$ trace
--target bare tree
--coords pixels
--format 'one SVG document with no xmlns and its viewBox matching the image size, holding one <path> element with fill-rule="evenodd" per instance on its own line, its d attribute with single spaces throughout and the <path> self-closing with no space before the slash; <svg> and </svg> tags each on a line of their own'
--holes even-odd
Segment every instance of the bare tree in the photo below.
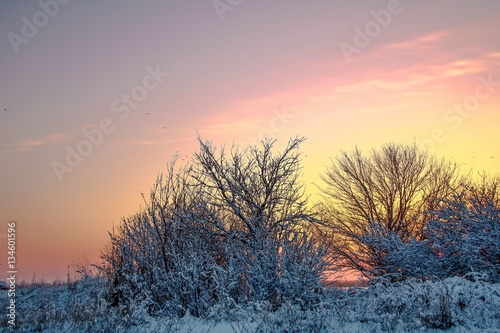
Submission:
<svg viewBox="0 0 500 333">
<path fill-rule="evenodd" d="M 479 174 L 479 179 L 477 180 L 468 179 L 461 187 L 456 196 L 457 200 L 478 206 L 485 205 L 492 205 L 500 208 L 500 175 L 490 175 L 484 172 Z"/>
<path fill-rule="evenodd" d="M 456 163 L 436 159 L 415 145 L 405 145 L 392 143 L 384 145 L 378 150 L 373 149 L 367 157 L 357 147 L 350 153 L 343 151 L 339 157 L 335 158 L 322 178 L 326 185 L 322 190 L 325 197 L 321 210 L 324 219 L 330 223 L 322 238 L 330 240 L 331 255 L 337 266 L 343 269 L 354 269 L 369 277 L 382 273 L 374 268 L 383 266 L 383 253 L 363 240 L 374 230 L 373 223 L 377 224 L 376 232 L 396 233 L 403 241 L 412 238 L 419 239 L 422 235 L 424 225 L 428 217 L 425 212 L 434 208 L 437 199 L 447 197 L 454 192 L 462 181 Z"/>
</svg>

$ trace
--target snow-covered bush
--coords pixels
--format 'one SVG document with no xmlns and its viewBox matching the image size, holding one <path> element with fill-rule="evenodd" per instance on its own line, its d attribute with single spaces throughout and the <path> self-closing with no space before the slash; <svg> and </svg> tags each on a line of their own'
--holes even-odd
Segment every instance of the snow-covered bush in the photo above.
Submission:
<svg viewBox="0 0 500 333">
<path fill-rule="evenodd" d="M 300 155 L 296 152 L 303 139 L 292 139 L 282 154 L 273 155 L 272 150 L 274 141 L 264 141 L 261 147 L 250 147 L 242 151 L 233 146 L 229 157 L 223 148 L 217 156 L 215 147 L 200 140 L 200 152 L 196 154 L 194 163 L 176 171 L 174 160 L 165 175 L 159 177 L 144 207 L 139 213 L 124 219 L 111 234 L 111 242 L 103 254 L 104 264 L 100 267 L 111 283 L 110 301 L 113 306 L 130 307 L 138 302 L 145 304 L 149 313 L 202 316 L 209 316 L 213 307 L 225 306 L 228 311 L 252 301 L 267 301 L 275 311 L 287 301 L 307 309 L 319 301 L 322 291 L 321 277 L 326 266 L 323 257 L 325 251 L 311 239 L 308 232 L 317 221 L 308 208 L 300 177 Z"/>
<path fill-rule="evenodd" d="M 500 282 L 500 208 L 489 201 L 478 202 L 474 201 L 464 201 L 459 198 L 452 200 L 442 200 L 437 211 L 433 211 L 434 219 L 428 223 L 425 233 L 426 242 L 440 258 L 440 274 L 446 276 L 459 275 L 463 276 L 472 272 L 486 273 L 493 282 Z"/>
<path fill-rule="evenodd" d="M 308 332 L 312 333 L 329 332 L 329 327 L 328 323 L 331 313 L 327 308 L 318 307 L 313 310 L 311 309 L 305 310 L 297 305 L 287 303 L 283 303 L 281 307 L 276 311 L 270 311 L 264 302 L 264 304 L 259 303 L 251 309 L 247 309 L 246 320 L 235 321 L 232 325 L 234 332 L 249 333 L 297 333 Z"/>
<path fill-rule="evenodd" d="M 374 222 L 369 227 L 367 233 L 362 237 L 362 241 L 372 250 L 377 258 L 374 262 L 373 269 L 374 275 L 378 277 L 383 276 L 387 277 L 391 276 L 393 280 L 398 280 L 412 278 L 417 278 L 424 279 L 433 276 L 440 276 L 439 266 L 440 258 L 426 242 L 418 241 L 413 238 L 408 238 L 404 241 L 399 233 L 386 230 L 384 226 L 378 223 Z"/>
<path fill-rule="evenodd" d="M 307 200 L 300 177 L 300 155 L 297 151 L 303 139 L 296 138 L 291 140 L 282 153 L 273 154 L 274 141 L 264 140 L 261 147 L 251 147 L 241 150 L 235 146 L 228 152 L 223 148 L 217 153 L 212 143 L 200 141 L 200 152 L 195 154 L 196 160 L 193 175 L 200 187 L 206 201 L 208 221 L 224 240 L 225 257 L 228 263 L 229 275 L 237 277 L 237 283 L 233 292 L 246 301 L 267 301 L 276 309 L 284 302 L 290 300 L 306 306 L 321 293 L 322 288 L 320 278 L 325 266 L 323 259 L 323 250 L 304 232 L 314 227 L 317 220 L 307 206 Z"/>
<path fill-rule="evenodd" d="M 32 284 L 19 287 L 16 291 L 16 313 L 17 319 L 16 326 L 12 327 L 5 321 L 0 322 L 0 331 L 4 328 L 11 327 L 13 331 L 26 332 L 124 332 L 128 327 L 145 324 L 147 319 L 146 312 L 142 304 L 136 304 L 125 312 L 118 308 L 111 309 L 106 296 L 107 288 L 107 281 L 97 277 L 89 277 L 69 284 Z M 3 309 L 8 298 L 1 296 L 0 303 Z"/>
<path fill-rule="evenodd" d="M 284 240 L 281 249 L 279 272 L 279 287 L 280 293 L 286 302 L 295 305 L 299 305 L 302 310 L 313 309 L 320 303 L 322 299 L 324 271 L 327 267 L 327 263 L 323 260 L 327 250 L 316 244 L 306 231 L 290 232 Z"/>
<path fill-rule="evenodd" d="M 373 332 L 408 332 L 438 329 L 445 330 L 452 328 L 467 327 L 469 331 L 478 332 L 493 327 L 499 328 L 500 323 L 500 314 L 497 310 L 500 306 L 500 283 L 493 284 L 477 279 L 473 282 L 461 277 L 454 277 L 443 280 L 435 279 L 424 281 L 412 279 L 394 283 L 391 278 L 381 277 L 373 280 L 368 288 L 348 292 L 337 296 L 335 300 L 342 324 L 346 326 L 350 323 L 361 322 Z"/>
<path fill-rule="evenodd" d="M 224 307 L 212 306 L 209 318 L 205 319 L 186 314 L 180 318 L 172 313 L 157 313 L 150 315 L 145 304 L 133 304 L 128 309 L 108 306 L 106 295 L 108 282 L 95 279 L 82 280 L 70 285 L 33 285 L 20 287 L 16 293 L 16 309 L 19 320 L 16 327 L 10 330 L 6 319 L 0 320 L 0 331 L 57 333 L 62 332 L 82 333 L 101 332 L 145 333 L 150 332 L 194 333 L 225 332 L 245 333 L 256 332 L 301 332 L 350 333 L 409 332 L 431 333 L 447 331 L 469 333 L 497 332 L 500 325 L 500 284 L 487 282 L 487 277 L 480 274 L 469 274 L 467 278 L 453 277 L 442 280 L 434 279 L 423 281 L 411 279 L 395 283 L 386 278 L 377 278 L 365 289 L 331 290 L 324 293 L 319 303 L 309 309 L 303 309 L 301 305 L 284 301 L 278 309 L 273 310 L 270 301 L 252 302 L 235 307 L 230 316 L 224 316 L 227 311 Z M 9 300 L 5 291 L 0 296 L 0 307 L 5 308 Z"/>
<path fill-rule="evenodd" d="M 222 256 L 219 239 L 206 222 L 199 191 L 190 182 L 187 167 L 176 171 L 174 160 L 165 175 L 159 176 L 150 194 L 149 199 L 144 199 L 145 207 L 138 213 L 128 218 L 124 218 L 119 226 L 110 234 L 111 241 L 108 247 L 103 253 L 103 264 L 100 269 L 111 282 L 110 301 L 111 306 L 124 306 L 128 308 L 137 303 L 144 303 L 150 314 L 169 312 L 182 316 L 188 312 L 196 316 L 202 315 L 208 308 L 217 302 L 215 276 L 217 261 Z"/>
<path fill-rule="evenodd" d="M 383 224 L 375 222 L 371 223 L 367 231 L 361 238 L 367 249 L 373 252 L 373 274 L 377 276 L 390 275 L 399 279 L 417 278 L 424 279 L 435 277 L 444 278 L 457 275 L 463 276 L 469 273 L 480 272 L 489 276 L 491 282 L 500 282 L 500 208 L 491 202 L 486 200 L 480 202 L 473 200 L 465 200 L 458 197 L 453 200 L 441 200 L 434 211 L 430 212 L 432 219 L 426 224 L 423 234 L 423 239 L 417 240 L 412 237 L 403 239 L 400 233 L 387 230 Z"/>
</svg>

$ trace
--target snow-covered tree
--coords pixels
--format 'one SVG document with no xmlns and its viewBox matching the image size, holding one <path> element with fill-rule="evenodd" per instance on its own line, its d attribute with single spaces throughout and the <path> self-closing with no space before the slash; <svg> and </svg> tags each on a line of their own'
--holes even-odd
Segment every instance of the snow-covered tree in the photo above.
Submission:
<svg viewBox="0 0 500 333">
<path fill-rule="evenodd" d="M 165 174 L 159 177 L 148 198 L 144 198 L 145 207 L 135 215 L 123 219 L 111 235 L 111 241 L 103 256 L 105 263 L 102 268 L 112 282 L 111 299 L 114 305 L 130 304 L 139 299 L 148 303 L 150 311 L 165 311 L 182 315 L 188 311 L 194 316 L 204 316 L 213 305 L 232 306 L 250 301 L 265 301 L 276 310 L 285 300 L 308 308 L 317 302 L 322 291 L 321 278 L 325 266 L 323 249 L 312 240 L 309 232 L 318 222 L 309 209 L 300 178 L 300 155 L 297 151 L 303 139 L 291 139 L 283 153 L 273 154 L 274 141 L 263 141 L 261 147 L 249 147 L 243 150 L 233 147 L 228 156 L 223 147 L 217 155 L 214 145 L 200 140 L 200 151 L 194 155 L 194 162 L 177 170 L 174 160 Z"/>
<path fill-rule="evenodd" d="M 232 262 L 233 274 L 239 277 L 239 294 L 246 295 L 249 299 L 269 301 L 273 307 L 279 306 L 286 299 L 301 301 L 314 298 L 313 294 L 321 290 L 320 277 L 325 266 L 322 249 L 314 244 L 307 231 L 319 222 L 307 206 L 307 200 L 300 177 L 300 156 L 298 149 L 304 138 L 291 139 L 282 153 L 273 154 L 274 140 L 264 140 L 261 147 L 251 147 L 241 150 L 234 145 L 228 153 L 223 146 L 218 154 L 212 143 L 200 141 L 200 152 L 195 154 L 196 160 L 193 176 L 201 188 L 206 201 L 207 216 L 220 237 L 224 238 L 229 250 L 226 260 Z M 289 283 L 283 283 L 285 278 Z"/>
</svg>

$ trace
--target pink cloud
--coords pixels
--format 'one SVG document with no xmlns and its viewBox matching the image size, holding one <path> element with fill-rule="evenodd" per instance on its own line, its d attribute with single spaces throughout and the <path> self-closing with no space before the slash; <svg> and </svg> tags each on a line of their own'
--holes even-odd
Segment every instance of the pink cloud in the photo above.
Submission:
<svg viewBox="0 0 500 333">
<path fill-rule="evenodd" d="M 65 140 L 68 136 L 64 133 L 53 133 L 40 138 L 33 138 L 21 140 L 1 145 L 3 152 L 21 152 L 30 151 L 38 147 L 51 144 L 59 143 Z"/>
</svg>

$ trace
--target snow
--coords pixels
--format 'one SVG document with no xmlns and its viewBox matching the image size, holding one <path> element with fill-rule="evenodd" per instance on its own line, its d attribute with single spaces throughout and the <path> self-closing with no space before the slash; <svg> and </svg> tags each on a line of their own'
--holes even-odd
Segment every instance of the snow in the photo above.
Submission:
<svg viewBox="0 0 500 333">
<path fill-rule="evenodd" d="M 420 282 L 414 280 L 392 283 L 381 279 L 375 284 L 363 289 L 330 290 L 325 294 L 321 303 L 311 310 L 303 310 L 296 305 L 286 303 L 273 312 L 267 302 L 258 302 L 230 309 L 216 306 L 207 318 L 196 318 L 188 313 L 180 318 L 172 314 L 149 315 L 144 304 L 135 304 L 128 309 L 117 307 L 109 307 L 106 301 L 106 281 L 90 278 L 67 285 L 33 285 L 19 287 L 16 293 L 17 331 L 22 332 L 169 332 L 187 333 L 230 332 L 339 332 L 343 333 L 374 332 L 465 332 L 469 333 L 490 332 L 500 332 L 500 284 L 488 282 L 480 276 L 467 278 L 454 277 L 443 280 L 436 279 Z M 7 291 L 1 291 L 0 305 L 4 310 L 8 301 Z M 8 327 L 6 316 L 2 316 L 0 331 Z"/>
</svg>

